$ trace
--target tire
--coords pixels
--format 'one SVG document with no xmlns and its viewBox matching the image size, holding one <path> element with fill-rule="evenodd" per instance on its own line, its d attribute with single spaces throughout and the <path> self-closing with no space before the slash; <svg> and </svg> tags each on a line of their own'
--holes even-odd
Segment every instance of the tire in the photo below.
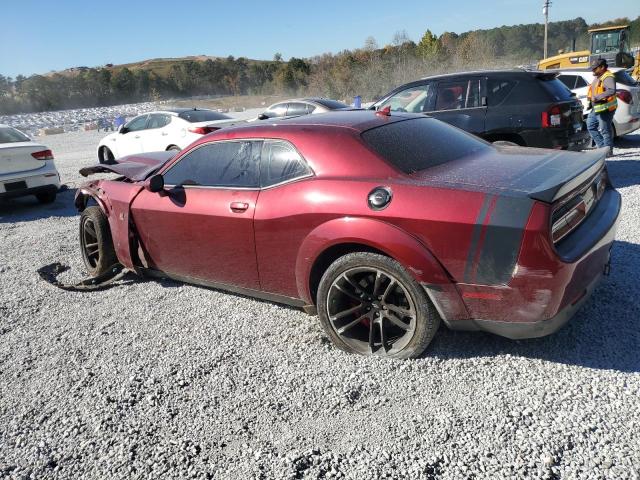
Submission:
<svg viewBox="0 0 640 480">
<path fill-rule="evenodd" d="M 94 277 L 106 272 L 114 265 L 118 263 L 107 218 L 98 206 L 90 206 L 83 211 L 80 217 L 79 240 L 80 238 L 81 253 L 85 266 L 90 275 Z"/>
<path fill-rule="evenodd" d="M 115 163 L 115 158 L 113 154 L 109 148 L 107 147 L 103 147 L 100 149 L 99 162 L 102 164 L 111 164 Z"/>
<path fill-rule="evenodd" d="M 49 204 L 54 202 L 58 193 L 55 191 L 48 191 L 46 192 L 42 192 L 35 195 L 39 203 L 44 204 Z"/>
<path fill-rule="evenodd" d="M 344 351 L 366 355 L 380 355 L 398 359 L 415 358 L 422 354 L 433 338 L 440 324 L 440 317 L 421 286 L 397 261 L 379 254 L 364 252 L 346 254 L 331 264 L 321 278 L 317 296 L 317 306 L 321 325 L 334 344 Z"/>
<path fill-rule="evenodd" d="M 167 151 L 181 151 L 181 148 L 175 145 L 172 145 L 167 148 Z"/>
<path fill-rule="evenodd" d="M 500 146 L 519 146 L 517 143 L 505 140 L 498 140 L 491 142 L 495 145 Z"/>
</svg>

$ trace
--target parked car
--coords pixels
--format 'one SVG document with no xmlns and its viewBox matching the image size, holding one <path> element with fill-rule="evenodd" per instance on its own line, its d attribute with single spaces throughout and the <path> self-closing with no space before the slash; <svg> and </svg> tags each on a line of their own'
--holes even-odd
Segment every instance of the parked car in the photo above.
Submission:
<svg viewBox="0 0 640 480">
<path fill-rule="evenodd" d="M 202 136 L 224 127 L 243 122 L 212 110 L 202 109 L 175 108 L 138 115 L 122 126 L 118 131 L 108 135 L 101 140 L 97 149 L 97 155 L 100 163 L 111 163 L 123 156 L 144 152 L 168 150 L 181 150 Z"/>
<path fill-rule="evenodd" d="M 383 97 L 370 108 L 377 110 L 389 107 L 392 112 L 424 113 L 474 134 L 488 141 L 508 141 L 522 146 L 578 150 L 590 144 L 590 137 L 583 123 L 582 106 L 556 77 L 555 73 L 517 69 L 515 70 L 467 72 L 429 77 L 400 86 Z"/>
<path fill-rule="evenodd" d="M 613 123 L 614 131 L 614 136 L 618 137 L 634 131 L 640 127 L 640 86 L 629 74 L 625 69 L 619 68 L 610 68 L 615 77 L 618 101 L 618 107 L 614 115 Z M 568 70 L 560 71 L 558 79 L 562 82 L 572 91 L 583 104 L 585 119 L 590 111 L 589 102 L 587 98 L 588 90 L 589 85 L 594 81 L 594 74 L 589 70 L 582 69 L 580 70 Z"/>
<path fill-rule="evenodd" d="M 55 166 L 53 153 L 48 147 L 36 142 L 20 131 L 7 125 L 0 124 L 0 199 L 14 197 L 34 195 L 41 204 L 54 202 L 61 184 L 59 174 Z"/>
<path fill-rule="evenodd" d="M 330 99 L 322 98 L 311 97 L 307 98 L 293 99 L 275 103 L 269 107 L 254 120 L 262 120 L 294 116 L 298 116 L 312 114 L 326 113 L 335 110 L 351 109 L 352 107 L 342 102 Z"/>
<path fill-rule="evenodd" d="M 441 320 L 452 329 L 484 330 L 512 338 L 540 337 L 559 329 L 587 299 L 608 265 L 621 203 L 619 194 L 608 181 L 604 149 L 583 153 L 496 146 L 435 119 L 414 115 L 363 110 L 301 117 L 225 129 L 204 137 L 170 159 L 170 151 L 139 155 L 116 164 L 84 168 L 83 175 L 111 171 L 127 178 L 94 180 L 79 187 L 75 202 L 80 212 L 80 247 L 86 269 L 96 277 L 117 262 L 144 275 L 157 275 L 277 301 L 318 312 L 327 335 L 338 347 L 351 352 L 403 358 L 419 356 L 432 339 Z"/>
</svg>

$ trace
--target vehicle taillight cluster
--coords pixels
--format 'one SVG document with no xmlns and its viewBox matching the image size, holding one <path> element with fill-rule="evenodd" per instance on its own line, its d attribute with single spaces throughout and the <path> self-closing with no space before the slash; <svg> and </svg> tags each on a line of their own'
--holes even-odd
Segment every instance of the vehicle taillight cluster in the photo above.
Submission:
<svg viewBox="0 0 640 480">
<path fill-rule="evenodd" d="M 554 244 L 559 242 L 578 226 L 588 215 L 602 196 L 607 186 L 607 174 L 604 169 L 590 184 L 579 193 L 568 200 L 558 205 L 553 212 L 551 232 Z"/>
<path fill-rule="evenodd" d="M 47 149 L 48 150 L 44 150 L 36 152 L 31 153 L 32 157 L 36 158 L 37 160 L 41 160 L 45 161 L 46 160 L 52 160 L 54 159 L 53 154 L 51 150 Z"/>
<path fill-rule="evenodd" d="M 628 104 L 633 104 L 633 101 L 632 96 L 630 92 L 626 90 L 619 90 L 615 93 L 618 98 L 618 99 Z"/>
<path fill-rule="evenodd" d="M 203 126 L 205 127 L 197 127 L 189 128 L 189 132 L 204 135 L 208 134 L 220 129 L 219 127 Z"/>
<path fill-rule="evenodd" d="M 560 106 L 554 104 L 548 111 L 542 112 L 542 117 L 541 119 L 543 128 L 556 127 L 561 125 L 562 116 L 562 112 Z"/>
</svg>

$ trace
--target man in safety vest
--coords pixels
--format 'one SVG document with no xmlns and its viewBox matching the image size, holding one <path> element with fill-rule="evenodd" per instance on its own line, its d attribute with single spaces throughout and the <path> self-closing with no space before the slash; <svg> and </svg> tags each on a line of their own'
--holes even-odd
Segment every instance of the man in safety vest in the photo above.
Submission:
<svg viewBox="0 0 640 480">
<path fill-rule="evenodd" d="M 609 148 L 608 157 L 613 153 L 613 132 L 612 123 L 614 114 L 617 108 L 616 85 L 614 74 L 608 70 L 608 65 L 605 59 L 599 58 L 591 61 L 590 67 L 596 77 L 588 90 L 588 98 L 592 107 L 587 119 L 587 128 L 593 140 L 598 148 L 605 147 Z"/>
</svg>

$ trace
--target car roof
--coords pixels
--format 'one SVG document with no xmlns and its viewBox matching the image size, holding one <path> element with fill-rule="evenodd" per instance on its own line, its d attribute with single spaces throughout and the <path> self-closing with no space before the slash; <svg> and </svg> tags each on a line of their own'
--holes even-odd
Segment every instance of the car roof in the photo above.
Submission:
<svg viewBox="0 0 640 480">
<path fill-rule="evenodd" d="M 355 110 L 348 110 L 331 111 L 324 113 L 266 120 L 258 124 L 254 122 L 238 125 L 220 130 L 220 132 L 235 132 L 245 134 L 262 134 L 275 131 L 279 132 L 305 129 L 306 126 L 315 128 L 322 127 L 341 129 L 348 129 L 359 133 L 383 125 L 411 119 L 428 118 L 424 115 L 394 112 L 388 115 L 370 110 L 353 109 Z"/>
<path fill-rule="evenodd" d="M 511 69 L 503 69 L 485 70 L 465 71 L 429 76 L 421 78 L 420 80 L 428 80 L 452 78 L 457 76 L 480 75 L 486 76 L 491 75 L 503 76 L 504 75 L 531 75 L 533 76 L 548 73 L 556 73 L 542 70 L 532 70 L 521 68 L 515 68 Z"/>
</svg>

